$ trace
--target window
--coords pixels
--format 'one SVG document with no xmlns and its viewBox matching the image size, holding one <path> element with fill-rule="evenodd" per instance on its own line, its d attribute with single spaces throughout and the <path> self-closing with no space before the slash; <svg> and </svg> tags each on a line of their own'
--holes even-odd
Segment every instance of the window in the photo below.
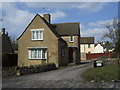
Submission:
<svg viewBox="0 0 120 90">
<path fill-rule="evenodd" d="M 29 55 L 29 59 L 47 59 L 47 49 L 45 48 L 30 48 L 28 49 Z"/>
<path fill-rule="evenodd" d="M 88 48 L 90 48 L 90 44 L 88 44 Z"/>
<path fill-rule="evenodd" d="M 32 39 L 33 40 L 43 40 L 43 30 L 45 29 L 33 29 L 31 30 L 32 36 L 31 35 Z"/>
<path fill-rule="evenodd" d="M 69 42 L 74 42 L 74 36 L 70 36 L 69 38 Z"/>
<path fill-rule="evenodd" d="M 66 56 L 66 50 L 64 48 L 62 51 L 62 56 Z"/>
</svg>

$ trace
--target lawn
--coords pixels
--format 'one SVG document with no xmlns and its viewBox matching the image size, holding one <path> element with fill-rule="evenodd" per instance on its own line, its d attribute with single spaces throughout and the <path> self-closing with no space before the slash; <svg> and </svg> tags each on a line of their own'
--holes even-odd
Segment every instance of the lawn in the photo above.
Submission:
<svg viewBox="0 0 120 90">
<path fill-rule="evenodd" d="M 81 76 L 82 76 L 82 78 L 88 81 L 94 80 L 96 82 L 104 81 L 108 82 L 109 80 L 109 82 L 113 80 L 116 80 L 114 81 L 118 80 L 118 76 L 120 75 L 120 65 L 106 65 L 102 67 L 90 68 L 84 72 L 83 72 Z"/>
</svg>

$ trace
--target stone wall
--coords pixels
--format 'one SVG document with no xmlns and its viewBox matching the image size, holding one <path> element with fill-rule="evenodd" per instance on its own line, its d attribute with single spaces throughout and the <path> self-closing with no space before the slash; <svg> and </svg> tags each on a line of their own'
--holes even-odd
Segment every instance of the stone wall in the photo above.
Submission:
<svg viewBox="0 0 120 90">
<path fill-rule="evenodd" d="M 54 63 L 50 63 L 48 64 L 38 65 L 30 66 L 16 67 L 6 67 L 2 68 L 2 75 L 3 77 L 8 76 L 18 76 L 26 74 L 30 74 L 42 72 L 53 70 L 57 69 L 56 68 L 56 65 Z"/>
</svg>

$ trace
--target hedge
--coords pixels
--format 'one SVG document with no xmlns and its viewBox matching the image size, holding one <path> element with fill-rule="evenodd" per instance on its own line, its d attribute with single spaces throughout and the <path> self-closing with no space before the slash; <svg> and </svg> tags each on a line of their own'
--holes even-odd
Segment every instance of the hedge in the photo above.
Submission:
<svg viewBox="0 0 120 90">
<path fill-rule="evenodd" d="M 49 64 L 35 65 L 28 66 L 16 67 L 4 67 L 2 70 L 2 75 L 3 77 L 8 76 L 16 76 L 28 74 L 38 73 L 47 71 L 54 70 L 56 69 L 56 65 L 53 63 L 49 63 Z"/>
</svg>

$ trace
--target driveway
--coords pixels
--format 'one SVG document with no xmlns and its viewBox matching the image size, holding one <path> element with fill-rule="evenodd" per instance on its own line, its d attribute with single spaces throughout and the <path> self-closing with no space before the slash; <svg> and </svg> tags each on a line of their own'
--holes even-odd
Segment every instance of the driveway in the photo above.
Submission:
<svg viewBox="0 0 120 90">
<path fill-rule="evenodd" d="M 84 71 L 88 68 L 92 66 L 91 64 L 80 64 L 82 65 L 71 66 L 65 67 L 57 70 L 51 71 L 40 73 L 35 74 L 25 75 L 22 76 L 9 79 L 3 79 L 2 84 L 3 88 L 92 88 L 96 87 L 96 88 L 100 87 L 100 85 L 100 84 L 94 83 L 90 83 L 83 80 L 80 75 Z M 107 87 L 106 84 L 101 84 L 102 85 L 101 87 L 106 86 L 108 89 L 108 87 L 113 88 L 113 87 L 117 87 L 117 84 L 110 83 L 109 85 L 107 82 Z"/>
</svg>

